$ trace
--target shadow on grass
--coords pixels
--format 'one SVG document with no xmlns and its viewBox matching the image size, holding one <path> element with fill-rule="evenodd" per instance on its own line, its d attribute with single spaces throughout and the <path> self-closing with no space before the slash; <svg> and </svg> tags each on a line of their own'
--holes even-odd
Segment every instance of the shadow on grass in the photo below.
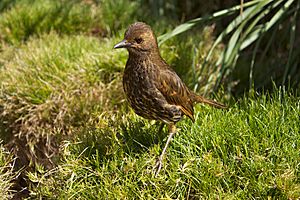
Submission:
<svg viewBox="0 0 300 200">
<path fill-rule="evenodd" d="M 77 145 L 73 145 L 74 154 L 81 152 L 80 156 L 81 155 L 85 157 L 90 160 L 90 158 L 96 159 L 102 163 L 108 160 L 116 158 L 124 157 L 127 155 L 134 155 L 138 157 L 148 151 L 153 146 L 163 142 L 167 135 L 166 132 L 166 127 L 161 128 L 161 123 L 149 124 L 150 121 L 139 119 L 130 121 L 130 119 L 127 121 L 118 123 L 118 122 L 110 124 L 103 128 L 104 127 L 89 126 L 81 132 L 78 136 L 77 141 L 81 142 Z"/>
<path fill-rule="evenodd" d="M 140 121 L 135 123 L 131 123 L 127 126 L 122 125 L 121 127 L 122 131 L 122 135 L 119 136 L 123 143 L 124 147 L 124 151 L 127 153 L 142 153 L 148 151 L 150 147 L 151 147 L 162 142 L 166 136 L 166 130 L 165 128 L 161 129 L 162 124 L 157 122 L 155 124 L 148 126 L 150 125 L 145 124 L 145 121 Z"/>
</svg>

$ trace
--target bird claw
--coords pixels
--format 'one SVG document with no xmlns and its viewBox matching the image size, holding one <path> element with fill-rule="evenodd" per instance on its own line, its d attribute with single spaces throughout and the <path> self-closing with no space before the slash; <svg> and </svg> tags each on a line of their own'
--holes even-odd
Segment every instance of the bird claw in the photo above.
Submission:
<svg viewBox="0 0 300 200">
<path fill-rule="evenodd" d="M 161 169 L 163 164 L 162 162 L 168 146 L 171 140 L 172 140 L 172 136 L 176 133 L 175 128 L 174 124 L 173 126 L 172 124 L 169 129 L 173 132 L 170 133 L 164 148 L 161 154 L 158 159 L 154 168 L 156 168 L 157 169 L 155 175 L 155 177 L 157 177 Z"/>
<path fill-rule="evenodd" d="M 157 177 L 163 165 L 161 156 L 156 162 L 155 166 L 154 166 L 153 170 L 155 170 L 155 177 Z"/>
</svg>

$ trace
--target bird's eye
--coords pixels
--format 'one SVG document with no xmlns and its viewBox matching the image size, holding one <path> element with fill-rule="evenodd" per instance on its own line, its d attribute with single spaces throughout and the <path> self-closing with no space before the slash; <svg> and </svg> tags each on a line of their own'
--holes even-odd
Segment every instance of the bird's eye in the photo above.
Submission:
<svg viewBox="0 0 300 200">
<path fill-rule="evenodd" d="M 135 42 L 139 44 L 143 42 L 143 39 L 141 38 L 135 38 Z"/>
</svg>

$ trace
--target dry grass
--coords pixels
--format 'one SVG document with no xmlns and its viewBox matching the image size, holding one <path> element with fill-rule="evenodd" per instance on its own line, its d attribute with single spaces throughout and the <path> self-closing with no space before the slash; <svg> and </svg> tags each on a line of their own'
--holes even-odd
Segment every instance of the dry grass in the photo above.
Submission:
<svg viewBox="0 0 300 200">
<path fill-rule="evenodd" d="M 12 184 L 12 180 L 16 178 L 17 177 L 17 173 L 13 171 L 14 159 L 12 158 L 12 154 L 9 153 L 3 146 L 2 141 L 0 141 L 0 199 L 11 199 L 12 197 L 12 193 L 13 191 L 11 190 Z"/>
<path fill-rule="evenodd" d="M 116 54 L 112 53 L 111 48 L 113 41 L 108 41 L 104 40 L 100 41 L 95 38 L 77 36 L 71 37 L 60 37 L 55 34 L 50 34 L 38 39 L 31 40 L 19 49 L 14 51 L 14 56 L 8 58 L 5 62 L 0 74 L 2 81 L 2 87 L 0 99 L 1 105 L 1 111 L 0 116 L 6 129 L 3 134 L 10 135 L 9 139 L 12 148 L 17 151 L 22 164 L 26 163 L 35 162 L 46 164 L 52 166 L 51 158 L 57 154 L 60 138 L 68 135 L 86 122 L 92 109 L 98 109 L 103 111 L 113 109 L 123 98 L 119 71 L 123 68 L 124 55 Z M 116 63 L 114 60 L 120 60 Z"/>
</svg>

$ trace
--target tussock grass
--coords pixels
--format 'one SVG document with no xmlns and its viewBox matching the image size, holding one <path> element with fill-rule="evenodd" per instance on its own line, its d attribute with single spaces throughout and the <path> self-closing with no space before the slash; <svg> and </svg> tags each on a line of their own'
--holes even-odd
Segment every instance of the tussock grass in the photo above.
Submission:
<svg viewBox="0 0 300 200">
<path fill-rule="evenodd" d="M 125 52 L 116 54 L 111 49 L 116 40 L 101 40 L 91 37 L 78 36 L 66 37 L 61 37 L 54 33 L 49 35 L 45 35 L 37 39 L 32 39 L 18 49 L 10 50 L 14 56 L 8 53 L 7 58 L 3 58 L 3 66 L 0 70 L 1 83 L 0 104 L 0 116 L 4 129 L 1 130 L 6 137 L 14 137 L 14 143 L 12 144 L 21 154 L 20 158 L 25 159 L 24 163 L 37 160 L 42 161 L 48 161 L 56 153 L 59 142 L 56 141 L 60 136 L 67 135 L 74 129 L 84 124 L 89 118 L 89 114 L 91 110 L 96 109 L 103 111 L 112 109 L 123 99 L 123 95 L 120 83 L 120 72 L 124 66 L 125 58 Z"/>
<path fill-rule="evenodd" d="M 131 112 L 122 116 L 114 114 L 108 115 L 93 114 L 99 116 L 97 121 L 82 132 L 78 138 L 72 142 L 66 142 L 64 146 L 64 155 L 58 167 L 50 171 L 41 170 L 37 173 L 31 173 L 29 177 L 37 183 L 35 197 L 46 197 L 50 199 L 80 198 L 85 199 L 101 198 L 116 199 L 158 199 L 162 198 L 183 199 L 187 198 L 196 199 L 254 199 L 259 198 L 266 199 L 270 198 L 281 199 L 296 199 L 300 197 L 299 172 L 299 162 L 300 158 L 299 147 L 300 138 L 299 133 L 299 112 L 300 108 L 299 99 L 292 96 L 285 92 L 271 95 L 259 95 L 255 97 L 242 99 L 226 111 L 200 106 L 196 106 L 196 121 L 194 125 L 186 119 L 179 124 L 180 130 L 170 145 L 163 169 L 158 178 L 154 178 L 152 168 L 155 164 L 156 159 L 164 144 L 167 130 L 162 134 L 157 133 L 158 128 L 151 123 L 138 117 Z"/>
</svg>

